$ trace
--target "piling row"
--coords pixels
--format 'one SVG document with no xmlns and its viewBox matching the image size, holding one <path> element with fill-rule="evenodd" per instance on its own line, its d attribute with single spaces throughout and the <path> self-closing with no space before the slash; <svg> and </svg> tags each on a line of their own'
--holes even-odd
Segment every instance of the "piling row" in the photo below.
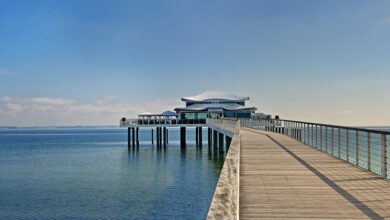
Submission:
<svg viewBox="0 0 390 220">
<path fill-rule="evenodd" d="M 207 131 L 208 140 L 207 138 L 209 148 L 214 147 L 214 150 L 218 151 L 221 153 L 226 152 L 231 142 L 231 137 L 224 135 L 224 134 L 210 128 L 208 128 Z M 156 139 L 156 147 L 166 147 L 168 144 L 169 136 L 169 132 L 167 127 L 157 127 L 151 129 L 151 142 L 153 146 Z M 128 127 L 128 148 L 137 146 L 139 148 L 139 127 Z M 202 147 L 203 143 L 203 134 L 202 127 L 195 127 L 195 141 L 197 147 Z M 180 143 L 181 147 L 186 147 L 186 141 L 187 131 L 186 127 L 180 127 Z"/>
</svg>

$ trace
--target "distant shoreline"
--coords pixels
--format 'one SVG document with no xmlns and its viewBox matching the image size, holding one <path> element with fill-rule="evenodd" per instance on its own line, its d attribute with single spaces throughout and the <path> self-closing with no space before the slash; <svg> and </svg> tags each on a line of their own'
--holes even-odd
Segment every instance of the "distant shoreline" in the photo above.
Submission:
<svg viewBox="0 0 390 220">
<path fill-rule="evenodd" d="M 0 129 L 63 129 L 80 128 L 120 128 L 119 126 L 115 125 L 99 125 L 93 126 L 95 125 L 88 126 L 77 125 L 73 126 L 0 126 Z"/>
<path fill-rule="evenodd" d="M 5 129 L 3 130 L 10 129 L 73 129 L 77 128 L 81 129 L 102 128 L 114 128 L 123 129 L 116 125 L 84 125 L 86 126 L 80 125 L 76 125 L 72 126 L 0 126 L 0 129 Z M 386 126 L 349 126 L 352 127 L 359 128 L 363 128 L 377 130 L 390 130 L 390 125 Z"/>
</svg>

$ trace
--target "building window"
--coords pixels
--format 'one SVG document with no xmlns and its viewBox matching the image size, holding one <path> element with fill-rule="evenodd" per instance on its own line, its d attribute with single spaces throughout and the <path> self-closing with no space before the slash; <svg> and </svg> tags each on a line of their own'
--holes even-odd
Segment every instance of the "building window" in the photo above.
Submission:
<svg viewBox="0 0 390 220">
<path fill-rule="evenodd" d="M 197 119 L 206 119 L 207 117 L 207 113 L 198 113 L 197 116 L 198 116 Z"/>
<path fill-rule="evenodd" d="M 185 115 L 185 119 L 195 119 L 195 114 L 193 113 L 186 113 Z"/>
</svg>

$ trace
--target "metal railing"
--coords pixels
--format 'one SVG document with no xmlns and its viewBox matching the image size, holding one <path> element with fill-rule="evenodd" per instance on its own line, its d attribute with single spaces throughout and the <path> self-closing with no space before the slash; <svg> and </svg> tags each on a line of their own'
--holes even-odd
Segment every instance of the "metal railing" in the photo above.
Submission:
<svg viewBox="0 0 390 220">
<path fill-rule="evenodd" d="M 283 134 L 300 141 L 305 144 L 327 153 L 335 157 L 377 174 L 386 179 L 389 177 L 390 165 L 389 161 L 390 133 L 389 131 L 376 130 L 360 128 L 315 123 L 287 120 L 274 120 L 252 119 L 241 119 L 241 126 L 264 130 Z"/>
<path fill-rule="evenodd" d="M 191 124 L 204 124 L 206 123 L 206 119 L 150 119 L 152 120 L 144 119 L 127 119 L 125 120 L 120 120 L 120 126 L 128 126 L 147 125 L 170 125 Z"/>
<path fill-rule="evenodd" d="M 127 119 L 123 120 L 124 119 L 120 120 L 120 126 L 133 126 L 138 124 L 138 120 L 136 119 Z"/>
</svg>

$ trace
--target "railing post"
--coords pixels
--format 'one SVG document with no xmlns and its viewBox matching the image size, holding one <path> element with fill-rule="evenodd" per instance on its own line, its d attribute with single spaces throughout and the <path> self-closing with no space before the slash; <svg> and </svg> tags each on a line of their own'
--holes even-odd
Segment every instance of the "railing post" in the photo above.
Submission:
<svg viewBox="0 0 390 220">
<path fill-rule="evenodd" d="M 359 133 L 356 129 L 356 150 L 355 148 L 356 152 L 355 151 L 356 155 L 355 153 L 356 160 L 356 165 L 359 166 Z"/>
<path fill-rule="evenodd" d="M 338 158 L 341 158 L 341 130 L 342 129 L 338 128 Z"/>
<path fill-rule="evenodd" d="M 332 150 L 331 151 L 333 157 L 334 155 L 334 127 L 332 127 L 331 134 L 331 144 Z"/>
<path fill-rule="evenodd" d="M 295 122 L 291 122 L 292 132 L 291 133 L 291 137 L 294 138 L 295 134 Z"/>
<path fill-rule="evenodd" d="M 349 143 L 349 129 L 346 129 L 346 133 L 347 131 L 346 136 L 346 158 L 349 163 L 349 149 L 350 151 L 349 146 L 350 148 Z"/>
<path fill-rule="evenodd" d="M 308 136 L 307 141 L 307 145 L 311 146 L 311 131 L 312 133 L 311 128 L 312 124 L 308 124 L 307 126 L 307 130 L 308 134 L 307 132 Z"/>
<path fill-rule="evenodd" d="M 300 125 L 300 133 L 299 131 L 300 135 L 300 140 L 302 143 L 302 129 L 303 127 L 301 122 Z"/>
<path fill-rule="evenodd" d="M 382 134 L 381 143 L 382 141 L 381 148 L 381 176 L 386 179 L 387 179 L 387 138 L 385 133 Z"/>
<path fill-rule="evenodd" d="M 283 125 L 284 129 L 283 134 L 286 135 L 287 135 L 287 122 L 285 121 L 283 121 Z"/>
<path fill-rule="evenodd" d="M 316 125 L 315 130 L 316 139 L 315 140 L 316 147 L 318 150 L 318 125 Z"/>
<path fill-rule="evenodd" d="M 290 134 L 290 129 L 289 131 L 290 124 L 291 123 L 287 122 L 287 136 L 291 135 Z"/>
<path fill-rule="evenodd" d="M 296 137 L 296 129 L 295 131 L 296 123 L 294 122 L 292 122 L 293 129 L 292 136 L 295 140 Z"/>
<path fill-rule="evenodd" d="M 367 134 L 367 167 L 368 171 L 371 171 L 371 134 L 369 131 Z"/>
<path fill-rule="evenodd" d="M 325 140 L 326 152 L 328 153 L 329 152 L 328 147 L 328 128 L 329 127 L 325 126 Z"/>
<path fill-rule="evenodd" d="M 323 146 L 322 141 L 323 143 L 322 136 L 322 127 L 320 124 L 320 148 L 322 152 L 323 150 Z"/>
<path fill-rule="evenodd" d="M 295 129 L 296 125 L 295 121 L 294 123 L 293 121 L 293 138 L 296 139 L 297 139 L 297 130 Z"/>
<path fill-rule="evenodd" d="M 309 124 L 306 124 L 306 144 L 309 145 Z"/>
<path fill-rule="evenodd" d="M 294 138 L 295 138 L 296 133 L 295 132 L 295 122 L 292 122 L 292 128 L 293 132 L 291 134 L 293 139 Z"/>
<path fill-rule="evenodd" d="M 311 128 L 311 144 L 313 148 L 314 146 L 314 126 L 312 123 Z"/>
</svg>

